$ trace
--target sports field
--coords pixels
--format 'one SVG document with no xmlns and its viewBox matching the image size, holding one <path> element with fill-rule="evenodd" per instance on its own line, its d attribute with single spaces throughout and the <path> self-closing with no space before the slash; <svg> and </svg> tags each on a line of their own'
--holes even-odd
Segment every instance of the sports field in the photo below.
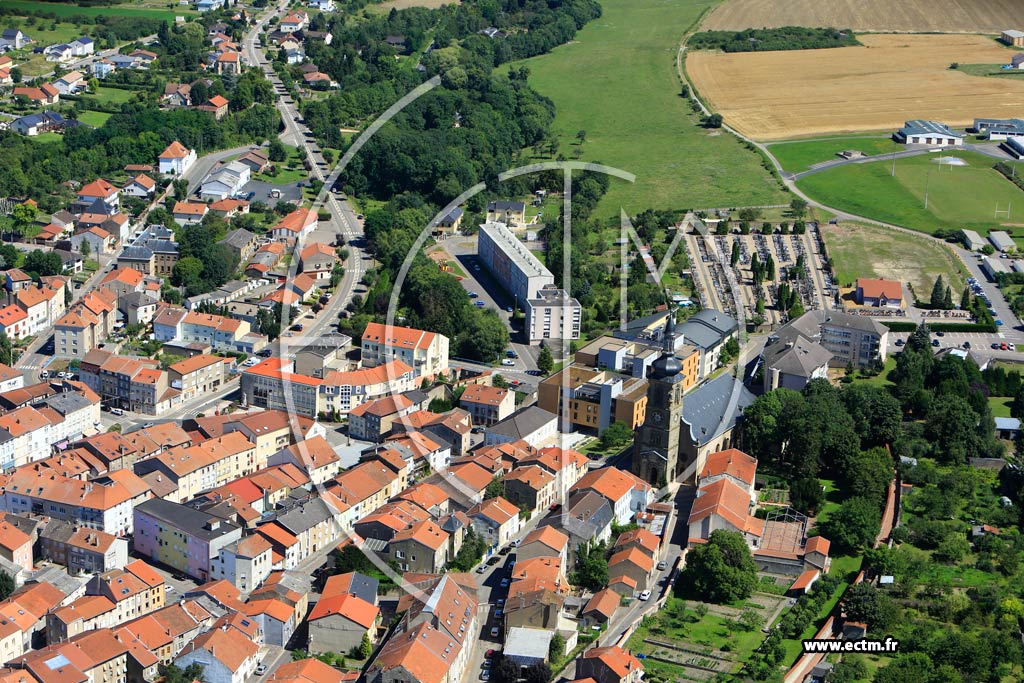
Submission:
<svg viewBox="0 0 1024 683">
<path fill-rule="evenodd" d="M 116 15 L 163 19 L 173 23 L 175 16 L 195 14 L 194 5 L 180 5 L 170 2 L 157 2 L 153 0 L 131 1 L 116 5 L 84 7 L 66 2 L 41 2 L 34 0 L 2 0 L 4 9 L 27 11 L 32 10 L 63 17 L 78 15 L 93 17 L 102 15 L 107 16 Z"/>
<path fill-rule="evenodd" d="M 858 277 L 890 279 L 910 283 L 918 297 L 928 297 L 939 274 L 958 294 L 962 289 L 964 278 L 962 272 L 963 266 L 945 244 L 925 237 L 869 224 L 844 222 L 837 225 L 823 225 L 821 229 L 829 256 L 832 260 L 837 280 L 842 287 L 851 286 Z"/>
<path fill-rule="evenodd" d="M 889 0 L 727 0 L 712 12 L 704 23 L 702 28 L 713 29 L 740 30 L 748 28 L 797 26 L 850 28 L 855 30 L 907 32 L 958 32 L 997 33 L 1006 28 L 1008 17 L 1019 17 L 1024 11 L 1023 0 L 903 0 L 896 2 Z"/>
<path fill-rule="evenodd" d="M 940 165 L 931 160 L 940 155 L 933 154 L 897 159 L 895 176 L 890 175 L 893 166 L 887 161 L 845 165 L 804 177 L 797 184 L 807 195 L 827 205 L 858 215 L 930 233 L 940 229 L 972 228 L 983 235 L 1008 223 L 1020 222 L 1018 214 L 1024 215 L 1024 193 L 992 168 L 995 160 L 976 153 L 957 151 L 950 153 L 967 162 L 967 166 Z M 1009 220 L 1004 213 L 1009 206 L 1012 211 Z M 928 209 L 923 208 L 927 189 Z M 996 217 L 996 208 L 1003 212 Z"/>
<path fill-rule="evenodd" d="M 556 103 L 555 131 L 561 144 L 559 154 L 573 160 L 578 148 L 584 161 L 597 161 L 634 173 L 638 181 L 633 185 L 616 180 L 596 211 L 602 218 L 618 217 L 620 205 L 631 215 L 648 207 L 674 209 L 788 203 L 775 181 L 761 165 L 761 157 L 747 150 L 731 135 L 701 128 L 687 101 L 679 96 L 680 88 L 674 62 L 680 38 L 712 3 L 707 0 L 602 0 L 603 16 L 587 24 L 572 43 L 558 47 L 549 54 L 522 62 L 530 69 L 529 84 Z M 578 131 L 586 131 L 586 142 L 577 146 L 575 138 Z"/>
<path fill-rule="evenodd" d="M 896 129 L 907 119 L 936 119 L 951 125 L 969 125 L 977 115 L 997 118 L 1018 116 L 1024 101 L 1024 80 L 976 77 L 948 68 L 954 62 L 973 64 L 1007 61 L 1012 54 L 989 37 L 974 35 L 918 35 L 880 34 L 859 36 L 863 46 L 830 49 L 729 54 L 706 51 L 689 53 L 686 62 L 687 72 L 706 101 L 738 130 L 755 139 L 770 140 L 853 131 Z"/>
</svg>

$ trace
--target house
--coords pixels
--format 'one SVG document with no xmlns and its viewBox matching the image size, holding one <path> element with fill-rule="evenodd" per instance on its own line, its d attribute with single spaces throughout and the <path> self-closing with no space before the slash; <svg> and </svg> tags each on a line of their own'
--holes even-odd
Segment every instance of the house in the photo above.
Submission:
<svg viewBox="0 0 1024 683">
<path fill-rule="evenodd" d="M 522 506 L 531 511 L 544 511 L 556 502 L 556 482 L 555 477 L 538 466 L 517 467 L 503 477 L 504 491 L 505 496 L 514 506 Z"/>
<path fill-rule="evenodd" d="M 166 84 L 161 100 L 165 104 L 170 107 L 184 107 L 191 106 L 191 85 L 187 83 L 178 83 L 172 82 Z"/>
<path fill-rule="evenodd" d="M 30 335 L 28 321 L 28 317 L 24 310 L 13 304 L 0 308 L 0 328 L 11 340 L 20 340 Z"/>
<path fill-rule="evenodd" d="M 240 53 L 232 51 L 222 52 L 217 56 L 215 62 L 215 70 L 218 75 L 238 75 L 241 71 L 241 57 Z"/>
<path fill-rule="evenodd" d="M 654 571 L 655 561 L 652 556 L 647 554 L 640 548 L 633 546 L 616 552 L 609 558 L 608 565 L 609 576 L 613 579 L 621 576 L 625 576 L 633 580 L 636 585 L 636 590 L 642 591 L 647 589 L 650 585 L 650 580 Z"/>
<path fill-rule="evenodd" d="M 477 532 L 487 543 L 492 548 L 502 547 L 512 541 L 521 528 L 521 520 L 519 514 L 519 508 L 501 496 L 483 501 L 473 506 L 467 513 L 472 520 L 473 525 Z"/>
<path fill-rule="evenodd" d="M 339 583 L 330 580 L 353 575 L 333 575 L 325 587 L 319 600 L 309 615 L 308 621 L 309 635 L 307 651 L 313 654 L 332 652 L 346 653 L 360 646 L 364 637 L 368 637 L 371 642 L 375 640 L 376 630 L 381 620 L 381 613 L 376 604 L 376 589 L 374 588 L 374 601 L 370 602 L 365 599 L 348 591 L 337 590 Z M 376 583 L 374 579 L 363 577 L 364 581 Z"/>
<path fill-rule="evenodd" d="M 856 282 L 856 300 L 859 305 L 873 307 L 890 308 L 899 310 L 903 308 L 902 282 L 880 279 L 858 278 Z"/>
<path fill-rule="evenodd" d="M 250 210 L 250 202 L 237 199 L 225 199 L 210 203 L 209 209 L 219 216 L 229 220 L 239 215 L 248 214 Z M 255 243 L 252 248 L 255 249 Z M 222 243 L 226 242 L 222 239 Z"/>
<path fill-rule="evenodd" d="M 543 526 L 535 529 L 526 535 L 517 551 L 517 560 L 521 561 L 541 557 L 555 557 L 559 558 L 563 566 L 567 566 L 569 538 L 566 534 L 552 526 Z"/>
<path fill-rule="evenodd" d="M 437 221 L 435 233 L 446 234 L 456 233 L 459 231 L 464 214 L 463 208 L 457 207 Z"/>
<path fill-rule="evenodd" d="M 229 103 L 227 99 L 220 95 L 215 95 L 205 103 L 196 107 L 196 109 L 213 115 L 216 120 L 221 120 L 228 112 L 228 107 Z"/>
<path fill-rule="evenodd" d="M 513 414 L 487 428 L 484 440 L 485 445 L 494 445 L 524 441 L 530 446 L 537 448 L 553 441 L 557 435 L 558 416 L 536 405 L 532 405 Z"/>
<path fill-rule="evenodd" d="M 79 189 L 77 195 L 79 203 L 90 207 L 98 201 L 100 201 L 109 209 L 116 209 L 119 204 L 119 190 L 109 182 L 102 178 L 98 179 L 87 184 Z"/>
<path fill-rule="evenodd" d="M 7 28 L 3 30 L 0 36 L 0 47 L 4 48 L 17 50 L 23 48 L 31 42 L 30 38 L 20 30 Z"/>
<path fill-rule="evenodd" d="M 90 66 L 91 72 L 93 76 L 100 79 L 104 79 L 116 70 L 115 64 L 109 59 L 97 59 Z"/>
<path fill-rule="evenodd" d="M 600 626 L 608 623 L 621 603 L 621 595 L 608 587 L 593 595 L 581 613 L 581 619 L 585 626 Z"/>
<path fill-rule="evenodd" d="M 922 144 L 944 146 L 963 146 L 965 137 L 963 133 L 955 132 L 944 123 L 926 120 L 910 120 L 905 122 L 904 127 L 897 131 L 893 136 L 896 141 L 905 144 Z"/>
<path fill-rule="evenodd" d="M 274 238 L 282 241 L 295 240 L 305 236 L 317 228 L 317 212 L 310 209 L 297 209 L 286 216 L 273 227 L 271 233 Z"/>
<path fill-rule="evenodd" d="M 179 201 L 175 203 L 172 213 L 174 216 L 175 222 L 182 226 L 201 222 L 209 211 L 208 204 L 193 202 Z"/>
<path fill-rule="evenodd" d="M 65 95 L 72 95 L 76 94 L 80 91 L 86 89 L 87 85 L 82 73 L 78 71 L 72 71 L 56 80 L 53 84 L 60 94 Z"/>
<path fill-rule="evenodd" d="M 22 95 L 32 103 L 38 105 L 54 105 L 59 101 L 60 93 L 51 83 L 46 82 L 38 87 L 15 87 L 11 95 L 16 98 Z"/>
<path fill-rule="evenodd" d="M 188 149 L 178 141 L 174 140 L 158 157 L 158 165 L 160 173 L 177 177 L 181 176 L 197 161 L 197 155 L 194 149 Z"/>
<path fill-rule="evenodd" d="M 154 498 L 134 507 L 134 548 L 139 554 L 203 581 L 211 579 L 213 563 L 218 560 L 221 549 L 241 539 L 241 530 L 239 526 L 231 522 L 217 518 L 194 508 L 158 498 Z"/>
<path fill-rule="evenodd" d="M 334 0 L 309 0 L 308 5 L 311 9 L 316 9 L 322 12 L 333 12 L 335 8 Z"/>
<path fill-rule="evenodd" d="M 11 122 L 11 129 L 23 135 L 34 136 L 47 132 L 61 131 L 78 124 L 79 122 L 63 118 L 59 113 L 45 110 L 39 113 L 23 116 Z"/>
<path fill-rule="evenodd" d="M 514 410 L 515 404 L 515 393 L 507 389 L 479 384 L 474 384 L 467 387 L 461 397 L 459 405 L 470 413 L 474 424 L 487 426 L 494 425 L 510 416 Z"/>
<path fill-rule="evenodd" d="M 20 567 L 26 571 L 31 571 L 33 567 L 33 537 L 6 520 L 0 520 L 0 557 Z"/>
<path fill-rule="evenodd" d="M 113 253 L 117 241 L 115 237 L 107 231 L 99 227 L 91 227 L 77 231 L 72 237 L 71 242 L 72 248 L 82 253 L 83 249 L 82 245 L 85 241 L 89 246 L 90 253 L 99 255 L 103 255 Z"/>
<path fill-rule="evenodd" d="M 576 661 L 576 675 L 581 679 L 592 679 L 597 683 L 640 683 L 644 673 L 642 666 L 639 660 L 628 651 L 616 646 L 596 647 L 585 650 L 581 657 Z"/>
<path fill-rule="evenodd" d="M 994 417 L 996 434 L 999 439 L 1014 440 L 1020 432 L 1021 424 L 1020 419 L 1009 417 Z"/>
<path fill-rule="evenodd" d="M 450 558 L 448 554 L 448 534 L 431 520 L 424 520 L 396 533 L 387 547 L 388 556 L 398 564 L 402 571 L 428 573 L 439 572 L 444 568 Z"/>
<path fill-rule="evenodd" d="M 219 243 L 225 245 L 239 257 L 239 263 L 244 262 L 248 260 L 258 247 L 258 239 L 256 235 L 247 230 L 242 228 L 238 228 L 228 233 Z M 216 213 L 222 210 L 228 210 L 226 206 L 218 207 L 218 205 L 223 205 L 228 202 L 238 202 L 238 200 L 232 200 L 228 199 L 210 205 L 210 209 Z M 247 203 L 244 210 L 248 210 Z"/>
<path fill-rule="evenodd" d="M 393 421 L 413 412 L 413 403 L 407 398 L 400 395 L 393 395 L 370 401 L 361 404 L 349 412 L 349 432 L 354 438 L 376 442 L 380 442 L 384 436 L 391 432 Z"/>
<path fill-rule="evenodd" d="M 279 24 L 279 30 L 285 33 L 294 33 L 303 30 L 306 26 L 309 18 L 307 13 L 300 10 L 289 14 L 282 19 Z"/>
<path fill-rule="evenodd" d="M 526 224 L 525 213 L 526 203 L 517 201 L 495 201 L 489 203 L 487 207 L 487 217 L 486 221 L 489 223 L 503 223 L 513 227 Z"/>
<path fill-rule="evenodd" d="M 614 467 L 606 467 L 586 473 L 570 490 L 570 493 L 587 492 L 595 492 L 609 502 L 614 512 L 616 523 L 623 525 L 629 524 L 636 512 L 644 511 L 653 500 L 653 490 L 651 486 L 631 473 L 620 470 Z"/>
<path fill-rule="evenodd" d="M 58 62 L 63 62 L 72 59 L 74 52 L 73 48 L 67 44 L 56 44 L 47 47 L 44 51 L 47 61 Z"/>
<path fill-rule="evenodd" d="M 201 184 L 200 194 L 203 200 L 208 201 L 224 200 L 228 197 L 236 195 L 241 192 L 243 186 L 249 182 L 251 171 L 249 166 L 236 161 L 232 161 L 220 165 L 208 174 Z"/>
<path fill-rule="evenodd" d="M 87 36 L 81 36 L 70 43 L 74 56 L 78 57 L 90 55 L 94 53 L 95 44 L 93 39 Z"/>
<path fill-rule="evenodd" d="M 207 683 L 243 683 L 254 674 L 260 658 L 260 647 L 244 634 L 232 628 L 217 629 L 205 632 L 188 644 L 175 660 L 175 665 L 184 669 L 195 662 L 203 667 L 203 680 Z"/>
<path fill-rule="evenodd" d="M 301 251 L 300 258 L 300 272 L 307 274 L 319 282 L 330 280 L 334 267 L 338 262 L 338 257 L 333 248 L 319 242 L 310 244 Z"/>
<path fill-rule="evenodd" d="M 148 198 L 152 196 L 156 188 L 156 182 L 151 178 L 144 174 L 140 174 L 122 188 L 121 192 L 127 195 L 142 198 Z"/>
</svg>

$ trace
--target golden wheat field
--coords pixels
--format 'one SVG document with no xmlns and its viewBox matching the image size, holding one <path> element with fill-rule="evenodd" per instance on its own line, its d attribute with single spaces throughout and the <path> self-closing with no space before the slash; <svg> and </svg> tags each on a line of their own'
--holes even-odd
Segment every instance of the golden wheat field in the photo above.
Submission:
<svg viewBox="0 0 1024 683">
<path fill-rule="evenodd" d="M 951 62 L 966 64 L 993 64 L 1007 61 L 1011 53 L 984 36 L 879 34 L 861 36 L 862 46 L 816 50 L 746 53 L 692 52 L 686 58 L 687 73 L 702 97 L 736 129 L 754 139 L 771 140 L 850 131 L 887 130 L 900 127 L 905 120 L 922 118 L 942 121 L 950 125 L 968 125 L 976 117 L 1018 117 L 1024 105 L 1024 79 L 973 76 L 948 69 Z"/>
<path fill-rule="evenodd" d="M 740 30 L 748 28 L 791 26 L 830 27 L 869 31 L 902 32 L 950 32 L 997 33 L 1006 28 L 1019 28 L 1013 20 L 1024 15 L 1024 0 L 727 0 L 710 13 L 701 28 L 708 29 Z"/>
</svg>

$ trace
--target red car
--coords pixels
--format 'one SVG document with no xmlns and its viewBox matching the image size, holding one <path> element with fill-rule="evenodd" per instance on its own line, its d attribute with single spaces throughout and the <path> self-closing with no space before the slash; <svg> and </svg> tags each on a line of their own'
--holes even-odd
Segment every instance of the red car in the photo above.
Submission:
<svg viewBox="0 0 1024 683">
<path fill-rule="evenodd" d="M 496 649 L 488 649 L 485 653 L 485 659 L 489 659 L 493 657 L 496 653 Z"/>
</svg>

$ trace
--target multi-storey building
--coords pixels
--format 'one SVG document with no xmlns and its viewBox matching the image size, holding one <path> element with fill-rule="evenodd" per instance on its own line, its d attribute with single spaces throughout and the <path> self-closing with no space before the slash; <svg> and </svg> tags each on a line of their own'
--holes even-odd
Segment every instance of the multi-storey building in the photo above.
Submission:
<svg viewBox="0 0 1024 683">
<path fill-rule="evenodd" d="M 379 323 L 369 323 L 363 333 L 361 345 L 361 359 L 364 367 L 373 368 L 393 360 L 399 360 L 412 368 L 416 377 L 431 377 L 448 371 L 449 339 L 443 335 L 410 328 L 384 325 Z"/>
<path fill-rule="evenodd" d="M 548 339 L 558 340 L 569 339 L 579 339 L 581 326 L 582 308 L 578 301 L 562 289 L 552 286 L 545 286 L 539 290 L 535 296 L 526 299 L 524 309 L 526 321 L 525 330 L 530 343 L 536 343 Z"/>
<path fill-rule="evenodd" d="M 478 256 L 500 286 L 513 296 L 518 306 L 523 306 L 530 298 L 535 298 L 541 289 L 554 283 L 554 277 L 535 255 L 527 249 L 503 223 L 486 223 L 480 226 L 478 238 Z"/>
<path fill-rule="evenodd" d="M 202 581 L 211 579 L 212 565 L 223 548 L 241 539 L 241 530 L 239 526 L 190 507 L 159 499 L 153 499 L 136 507 L 134 511 L 135 524 L 134 547 L 139 554 L 162 563 Z"/>
<path fill-rule="evenodd" d="M 560 428 L 564 431 L 580 428 L 600 433 L 615 421 L 622 422 L 632 429 L 643 423 L 647 402 L 647 380 L 618 374 L 609 370 L 600 370 L 573 364 L 541 382 L 538 388 L 538 405 L 545 410 L 558 415 Z"/>
</svg>

